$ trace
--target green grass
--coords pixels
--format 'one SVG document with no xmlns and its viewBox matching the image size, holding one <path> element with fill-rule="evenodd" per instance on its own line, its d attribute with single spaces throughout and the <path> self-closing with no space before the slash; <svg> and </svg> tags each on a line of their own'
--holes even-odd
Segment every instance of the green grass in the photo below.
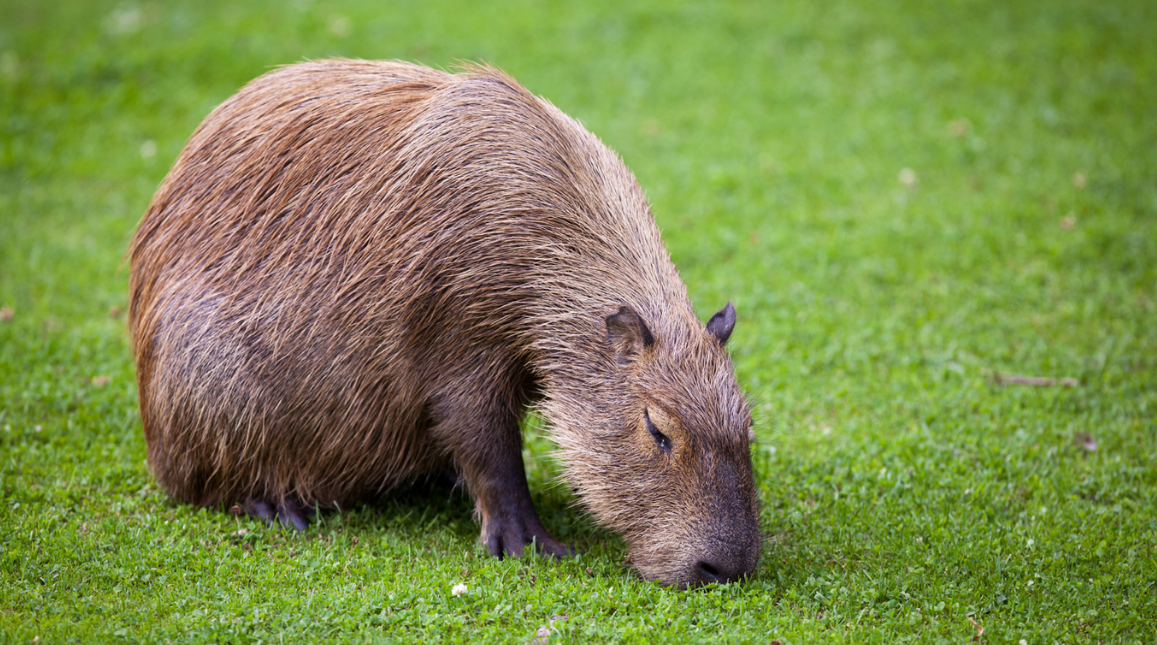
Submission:
<svg viewBox="0 0 1157 645">
<path fill-rule="evenodd" d="M 528 641 L 557 615 L 551 642 L 963 643 L 983 628 L 980 643 L 1155 643 L 1157 626 L 1157 38 L 1157 4 L 1140 0 L 704 3 L 477 3 L 183 2 L 135 4 L 5 1 L 0 2 L 0 305 L 13 313 L 0 330 L 0 642 L 113 642 Z M 740 379 L 756 406 L 758 442 L 754 449 L 767 547 L 757 575 L 747 583 L 678 593 L 640 580 L 622 565 L 623 544 L 577 511 L 539 430 L 531 427 L 527 458 L 535 500 L 547 526 L 584 553 L 566 562 L 485 557 L 467 500 L 444 489 L 418 490 L 327 517 L 306 535 L 289 535 L 232 514 L 177 505 L 158 490 L 147 471 L 124 319 L 127 274 L 118 268 L 136 221 L 189 134 L 214 105 L 274 65 L 335 55 L 407 59 L 445 67 L 463 59 L 492 61 L 581 121 L 623 155 L 647 191 L 670 250 L 704 318 L 731 298 L 741 317 L 731 345 Z M 1078 387 L 1000 387 L 995 372 L 1079 379 Z"/>
</svg>

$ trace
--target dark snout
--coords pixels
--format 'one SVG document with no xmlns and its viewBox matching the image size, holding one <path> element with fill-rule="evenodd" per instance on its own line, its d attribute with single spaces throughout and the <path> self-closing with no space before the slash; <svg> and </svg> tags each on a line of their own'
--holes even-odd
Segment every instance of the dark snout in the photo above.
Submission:
<svg viewBox="0 0 1157 645">
<path fill-rule="evenodd" d="M 712 584 L 726 584 L 740 580 L 754 573 L 759 560 L 762 542 L 758 521 L 758 508 L 750 479 L 739 477 L 739 469 L 730 463 L 717 463 L 715 486 L 708 505 L 710 520 L 700 526 L 701 532 L 696 541 L 698 547 L 694 562 L 686 578 L 690 586 Z"/>
<path fill-rule="evenodd" d="M 703 551 L 687 577 L 689 586 L 705 585 L 714 583 L 726 584 L 738 581 L 754 573 L 757 567 L 760 554 L 760 541 L 757 528 L 744 537 L 740 543 L 716 543 Z"/>
<path fill-rule="evenodd" d="M 739 581 L 755 573 L 761 553 L 762 539 L 759 522 L 759 507 L 747 455 L 729 458 L 719 452 L 704 451 L 704 456 L 691 474 L 691 484 L 669 498 L 662 508 L 663 512 L 648 523 L 655 529 L 626 536 L 631 545 L 630 560 L 645 578 L 682 589 L 711 584 L 726 584 Z"/>
<path fill-rule="evenodd" d="M 727 560 L 721 561 L 717 559 L 714 563 L 704 560 L 699 561 L 694 569 L 698 579 L 695 583 L 704 585 L 713 583 L 728 584 L 739 580 L 754 572 L 755 567 L 744 561 Z"/>
</svg>

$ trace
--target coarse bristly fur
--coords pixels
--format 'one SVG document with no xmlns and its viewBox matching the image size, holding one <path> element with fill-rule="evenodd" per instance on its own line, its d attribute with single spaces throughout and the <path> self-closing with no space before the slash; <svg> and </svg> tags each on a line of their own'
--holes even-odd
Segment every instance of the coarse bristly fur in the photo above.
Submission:
<svg viewBox="0 0 1157 645">
<path fill-rule="evenodd" d="M 529 543 L 554 556 L 570 552 L 544 530 L 531 503 L 521 456 L 519 420 L 529 405 L 537 403 L 580 501 L 597 519 L 626 538 L 631 562 L 644 577 L 679 586 L 736 580 L 754 571 L 761 544 L 749 448 L 750 415 L 724 346 L 736 319 L 730 304 L 704 326 L 696 317 L 638 184 L 618 157 L 572 119 L 492 67 L 472 66 L 457 75 L 399 62 L 328 60 L 287 66 L 256 79 L 212 112 L 195 132 L 149 206 L 131 245 L 130 321 L 149 465 L 162 487 L 179 500 L 206 506 L 240 503 L 253 515 L 306 528 L 309 508 L 352 504 L 434 473 L 454 472 L 467 484 L 481 521 L 483 540 L 494 555 L 519 554 Z"/>
</svg>

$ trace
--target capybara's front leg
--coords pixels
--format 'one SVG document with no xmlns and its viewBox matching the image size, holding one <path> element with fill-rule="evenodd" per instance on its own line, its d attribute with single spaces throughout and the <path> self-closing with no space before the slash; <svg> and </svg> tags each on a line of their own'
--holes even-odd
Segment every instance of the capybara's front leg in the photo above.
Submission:
<svg viewBox="0 0 1157 645">
<path fill-rule="evenodd" d="M 558 557 L 570 555 L 572 550 L 561 542 L 553 538 L 542 525 L 531 500 L 521 455 L 520 444 L 513 447 L 505 447 L 477 470 L 473 477 L 467 476 L 475 493 L 475 504 L 482 521 L 482 539 L 492 554 L 501 558 L 504 554 L 520 555 L 526 546 L 534 543 L 540 553 Z"/>
<path fill-rule="evenodd" d="M 539 553 L 559 557 L 574 553 L 568 546 L 552 537 L 542 525 L 531 500 L 521 453 L 521 439 L 517 416 L 507 411 L 494 411 L 490 414 L 480 414 L 475 408 L 471 419 L 447 420 L 447 423 L 463 423 L 455 429 L 454 455 L 461 474 L 474 498 L 476 511 L 482 522 L 481 539 L 493 555 L 500 558 L 505 555 L 520 556 L 526 546 L 534 544 Z"/>
</svg>

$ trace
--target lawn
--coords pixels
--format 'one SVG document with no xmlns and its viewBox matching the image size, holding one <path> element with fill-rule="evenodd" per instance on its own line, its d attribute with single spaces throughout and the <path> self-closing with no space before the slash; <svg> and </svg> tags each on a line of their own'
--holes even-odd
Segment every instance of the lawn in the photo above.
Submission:
<svg viewBox="0 0 1157 645">
<path fill-rule="evenodd" d="M 1157 643 L 1157 66 L 1157 4 L 1145 1 L 785 0 L 772 3 L 560 2 L 107 2 L 0 0 L 0 642 L 461 642 L 1012 643 Z M 201 118 L 244 83 L 279 64 L 336 56 L 403 59 L 446 68 L 466 59 L 493 62 L 576 118 L 622 155 L 647 192 L 669 249 L 703 319 L 732 299 L 740 320 L 729 346 L 757 418 L 754 454 L 765 544 L 759 572 L 745 583 L 680 592 L 642 581 L 623 564 L 624 544 L 576 509 L 540 422 L 528 418 L 526 460 L 536 503 L 547 528 L 582 552 L 570 560 L 491 559 L 480 543 L 468 499 L 445 488 L 421 488 L 329 515 L 300 536 L 243 517 L 176 504 L 160 491 L 147 470 L 125 321 L 127 243 L 156 186 Z"/>
</svg>

